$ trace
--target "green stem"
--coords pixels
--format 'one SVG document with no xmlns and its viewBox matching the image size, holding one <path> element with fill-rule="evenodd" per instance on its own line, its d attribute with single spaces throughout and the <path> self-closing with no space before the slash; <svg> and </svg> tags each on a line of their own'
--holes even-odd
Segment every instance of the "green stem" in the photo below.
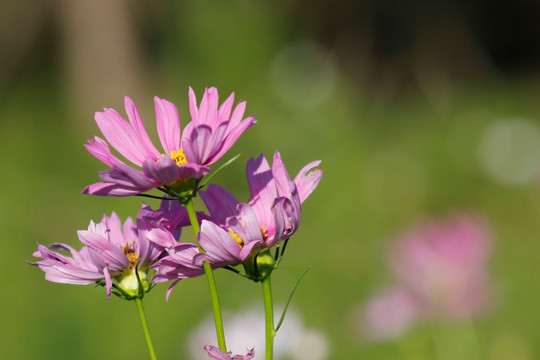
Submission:
<svg viewBox="0 0 540 360">
<path fill-rule="evenodd" d="M 215 323 L 216 333 L 218 342 L 218 346 L 220 350 L 226 353 L 227 350 L 223 325 L 223 321 L 219 301 L 216 284 L 212 269 L 210 264 L 204 261 L 203 266 L 207 279 L 210 291 L 212 301 L 212 305 Z M 190 198 L 185 205 L 187 211 L 189 216 L 195 237 L 197 238 L 198 233 L 200 232 L 200 228 L 194 207 L 193 200 Z M 204 251 L 197 241 L 200 253 Z"/>
<path fill-rule="evenodd" d="M 264 302 L 265 314 L 265 322 L 266 344 L 266 351 L 265 360 L 273 360 L 273 341 L 276 334 L 274 327 L 273 306 L 271 284 L 270 275 L 269 275 L 261 281 L 262 285 Z"/>
<path fill-rule="evenodd" d="M 151 360 L 157 360 L 157 359 L 150 335 L 146 319 L 142 302 L 142 299 L 138 298 L 135 298 L 135 302 L 137 306 L 138 312 L 146 341 L 150 355 Z"/>
</svg>

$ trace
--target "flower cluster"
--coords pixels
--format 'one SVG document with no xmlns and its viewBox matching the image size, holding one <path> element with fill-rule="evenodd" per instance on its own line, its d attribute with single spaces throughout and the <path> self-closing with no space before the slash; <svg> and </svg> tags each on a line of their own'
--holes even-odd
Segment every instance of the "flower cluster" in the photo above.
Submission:
<svg viewBox="0 0 540 360">
<path fill-rule="evenodd" d="M 216 287 L 212 271 L 219 268 L 226 268 L 257 282 L 268 283 L 271 272 L 276 269 L 283 256 L 288 239 L 297 231 L 300 221 L 302 204 L 318 185 L 323 171 L 316 168 L 321 161 L 310 162 L 291 180 L 279 152 L 274 153 L 271 167 L 264 155 L 249 160 L 246 169 L 251 198 L 245 203 L 240 202 L 232 193 L 216 184 L 209 184 L 211 168 L 234 144 L 244 131 L 256 123 L 253 116 L 244 117 L 246 102 L 241 102 L 234 106 L 234 92 L 220 106 L 218 91 L 214 88 L 206 89 L 198 106 L 194 91 L 189 88 L 189 108 L 191 120 L 181 132 L 178 110 L 170 101 L 155 97 L 156 126 L 163 151 L 155 147 L 146 131 L 136 106 L 130 98 L 124 98 L 128 122 L 114 108 L 95 113 L 95 120 L 105 139 L 96 136 L 85 145 L 88 151 L 110 168 L 99 173 L 101 181 L 87 186 L 82 193 L 117 197 L 139 195 L 163 199 L 158 210 L 144 204 L 137 214 L 137 223 L 129 217 L 123 224 L 114 212 L 97 223 L 91 222 L 88 230 L 80 230 L 77 235 L 84 246 L 78 251 L 65 244 L 39 245 L 34 255 L 38 260 L 31 263 L 44 271 L 48 281 L 73 284 L 99 284 L 106 288 L 108 300 L 111 294 L 137 302 L 142 325 L 146 327 L 141 298 L 156 284 L 172 281 L 166 297 L 180 280 L 205 274 L 210 285 L 219 347 L 205 346 L 206 353 L 213 359 L 251 360 L 255 353 L 252 349 L 244 356 L 227 353 Z M 191 225 L 196 235 L 196 243 L 180 242 L 182 228 Z M 209 213 L 195 211 L 192 198 L 199 194 Z M 271 312 L 272 306 L 269 286 L 263 285 L 266 309 Z M 271 323 L 267 328 L 267 343 L 272 342 L 277 330 Z M 156 357 L 146 328 L 145 333 L 151 359 Z M 161 196 L 146 194 L 155 189 L 161 191 Z M 111 148 L 128 160 L 129 164 L 115 155 Z M 271 357 L 271 346 L 267 345 L 267 358 Z M 244 273 L 234 267 L 242 264 Z"/>
<path fill-rule="evenodd" d="M 196 244 L 180 243 L 167 250 L 168 254 L 153 266 L 158 270 L 153 279 L 156 283 L 173 280 L 173 287 L 180 279 L 203 275 L 203 262 L 208 262 L 214 268 L 243 264 L 247 276 L 254 280 L 260 280 L 275 268 L 275 259 L 265 255 L 269 249 L 292 235 L 299 225 L 301 204 L 316 187 L 322 176 L 322 170 L 311 170 L 321 162 L 315 161 L 305 166 L 292 181 L 289 176 L 279 154 L 275 153 L 271 169 L 266 159 L 262 155 L 257 159 L 250 159 L 247 166 L 247 176 L 252 198 L 246 203 L 241 203 L 227 190 L 217 185 L 211 184 L 206 191 L 201 191 L 200 195 L 210 213 L 210 218 L 202 220 L 201 229 L 198 235 L 198 244 L 204 251 L 200 252 Z"/>
</svg>

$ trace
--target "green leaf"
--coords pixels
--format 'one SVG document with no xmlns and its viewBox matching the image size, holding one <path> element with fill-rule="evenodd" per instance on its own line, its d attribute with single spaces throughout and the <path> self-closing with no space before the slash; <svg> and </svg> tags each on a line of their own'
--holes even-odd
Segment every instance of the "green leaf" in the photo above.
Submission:
<svg viewBox="0 0 540 360">
<path fill-rule="evenodd" d="M 277 333 L 283 322 L 289 305 L 291 301 L 295 291 L 302 279 L 305 275 L 311 268 L 311 266 L 310 266 L 303 272 L 297 281 L 293 288 L 291 292 L 284 308 L 280 319 L 276 327 L 275 332 Z"/>
<path fill-rule="evenodd" d="M 201 182 L 198 187 L 198 189 L 201 189 L 208 184 L 213 177 L 220 171 L 231 164 L 238 159 L 241 155 L 242 154 L 238 154 L 223 164 L 217 169 L 216 170 L 211 172 L 207 177 L 203 178 Z"/>
</svg>

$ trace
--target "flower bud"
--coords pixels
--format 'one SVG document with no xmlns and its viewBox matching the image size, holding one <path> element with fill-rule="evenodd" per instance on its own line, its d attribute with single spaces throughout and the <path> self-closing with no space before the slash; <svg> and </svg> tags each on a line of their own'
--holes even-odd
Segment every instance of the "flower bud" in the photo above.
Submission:
<svg viewBox="0 0 540 360">
<path fill-rule="evenodd" d="M 271 274 L 272 271 L 276 268 L 276 264 L 275 260 L 271 254 L 269 250 L 264 250 L 253 256 L 248 257 L 243 263 L 246 274 L 254 281 L 261 281 Z"/>
</svg>

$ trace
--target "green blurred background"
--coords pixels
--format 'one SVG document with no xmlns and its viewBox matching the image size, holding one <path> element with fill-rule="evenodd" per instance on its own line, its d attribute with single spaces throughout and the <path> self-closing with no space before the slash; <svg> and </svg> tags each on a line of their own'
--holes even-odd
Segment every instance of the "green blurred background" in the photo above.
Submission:
<svg viewBox="0 0 540 360">
<path fill-rule="evenodd" d="M 540 358 L 540 254 L 540 6 L 535 2 L 456 1 L 452 2 L 335 1 L 141 1 L 116 0 L 104 2 L 8 0 L 0 3 L 0 149 L 2 159 L 0 225 L 3 241 L 0 353 L 1 359 L 147 359 L 147 353 L 134 305 L 115 298 L 105 301 L 104 289 L 46 283 L 43 272 L 26 264 L 38 243 L 64 242 L 79 248 L 76 231 L 114 210 L 123 217 L 136 215 L 142 198 L 105 198 L 80 195 L 82 188 L 98 180 L 97 173 L 105 167 L 86 152 L 82 143 L 99 133 L 92 114 L 107 106 L 123 112 L 123 95 L 133 97 L 150 132 L 156 139 L 152 95 L 164 97 L 178 105 L 183 127 L 189 119 L 187 92 L 191 85 L 200 99 L 204 86 L 217 86 L 223 99 L 234 90 L 238 99 L 247 100 L 247 114 L 255 113 L 259 123 L 245 133 L 229 154 L 242 153 L 241 159 L 221 173 L 215 180 L 247 201 L 244 167 L 248 157 L 280 151 L 291 174 L 311 160 L 323 159 L 324 179 L 303 208 L 302 222 L 273 281 L 275 301 L 283 303 L 301 271 L 312 266 L 292 301 L 308 327 L 323 331 L 328 338 L 328 359 L 434 359 L 433 337 L 444 337 L 457 349 L 463 324 L 418 325 L 397 341 L 372 343 L 363 338 L 359 310 L 377 288 L 391 279 L 384 257 L 389 239 L 425 218 L 444 216 L 454 210 L 484 214 L 492 225 L 495 246 L 489 269 L 496 289 L 489 314 L 473 323 L 479 353 L 459 355 L 462 359 L 524 360 Z M 181 282 L 165 304 L 165 286 L 157 287 L 144 300 L 158 357 L 162 359 L 189 359 L 184 346 L 189 333 L 210 312 L 205 279 Z M 216 273 L 223 306 L 233 312 L 261 301 L 259 286 L 223 271 Z"/>
</svg>

